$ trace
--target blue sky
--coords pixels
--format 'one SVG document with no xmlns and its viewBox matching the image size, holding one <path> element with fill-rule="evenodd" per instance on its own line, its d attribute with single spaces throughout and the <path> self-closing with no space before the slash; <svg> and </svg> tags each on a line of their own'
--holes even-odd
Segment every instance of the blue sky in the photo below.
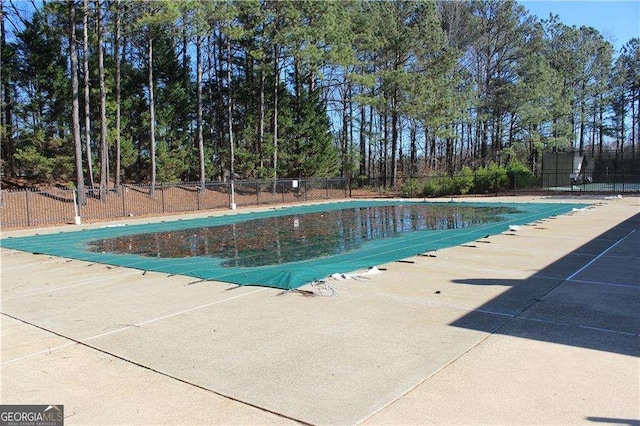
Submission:
<svg viewBox="0 0 640 426">
<path fill-rule="evenodd" d="M 605 39 L 612 43 L 617 52 L 629 39 L 640 36 L 640 0 L 572 0 L 558 0 L 554 1 L 544 0 L 522 0 L 518 1 L 533 14 L 542 19 L 547 19 L 550 13 L 559 15 L 560 21 L 566 25 L 579 27 L 583 25 L 594 27 L 603 35 Z"/>
</svg>

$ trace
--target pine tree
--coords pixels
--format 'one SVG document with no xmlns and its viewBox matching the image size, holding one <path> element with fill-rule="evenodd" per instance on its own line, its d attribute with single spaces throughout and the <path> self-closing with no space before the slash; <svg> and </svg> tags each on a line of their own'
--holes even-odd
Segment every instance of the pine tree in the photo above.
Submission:
<svg viewBox="0 0 640 426">
<path fill-rule="evenodd" d="M 85 192 L 83 171 L 82 164 L 82 151 L 80 133 L 79 98 L 78 78 L 77 73 L 78 63 L 75 39 L 76 14 L 75 9 L 75 1 L 69 1 L 69 51 L 71 79 L 72 115 L 72 131 L 75 150 L 76 183 L 78 199 L 77 201 L 79 205 L 85 205 Z"/>
</svg>

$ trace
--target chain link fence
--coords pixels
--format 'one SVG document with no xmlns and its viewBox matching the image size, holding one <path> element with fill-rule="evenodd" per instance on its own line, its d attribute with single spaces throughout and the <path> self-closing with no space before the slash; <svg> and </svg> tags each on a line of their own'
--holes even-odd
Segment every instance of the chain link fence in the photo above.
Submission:
<svg viewBox="0 0 640 426">
<path fill-rule="evenodd" d="M 125 185 L 102 192 L 98 189 L 88 189 L 83 197 L 79 197 L 75 189 L 50 188 L 37 190 L 2 190 L 0 204 L 2 229 L 40 226 L 115 219 L 123 217 L 155 216 L 174 213 L 230 208 L 233 202 L 237 207 L 255 206 L 282 203 L 300 203 L 311 201 L 334 199 L 343 199 L 348 197 L 348 181 L 343 178 L 328 179 L 315 178 L 311 179 L 289 179 L 254 181 L 234 181 L 232 198 L 231 182 L 225 183 L 209 182 L 203 188 L 199 183 L 157 184 L 153 188 L 149 185 Z M 84 198 L 83 203 L 77 201 Z"/>
</svg>

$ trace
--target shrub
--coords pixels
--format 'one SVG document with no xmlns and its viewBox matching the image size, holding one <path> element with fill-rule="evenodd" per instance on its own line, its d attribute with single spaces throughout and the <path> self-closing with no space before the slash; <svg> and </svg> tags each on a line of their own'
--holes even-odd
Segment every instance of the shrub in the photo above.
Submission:
<svg viewBox="0 0 640 426">
<path fill-rule="evenodd" d="M 464 166 L 456 175 L 454 178 L 455 193 L 463 195 L 467 194 L 473 186 L 474 180 L 474 176 L 473 172 L 470 167 Z"/>
<path fill-rule="evenodd" d="M 447 176 L 441 177 L 432 177 L 428 178 L 423 188 L 423 196 L 428 197 L 438 197 L 448 195 L 455 193 L 455 184 L 453 179 Z"/>
<path fill-rule="evenodd" d="M 30 146 L 23 149 L 19 148 L 16 150 L 15 159 L 19 168 L 23 170 L 27 177 L 32 178 L 49 179 L 53 176 L 53 172 L 55 167 L 55 158 L 49 158 L 43 155 L 33 146 Z"/>
<path fill-rule="evenodd" d="M 420 183 L 416 180 L 411 179 L 404 182 L 401 190 L 402 196 L 408 198 L 417 197 L 423 195 L 420 189 Z"/>
<path fill-rule="evenodd" d="M 363 188 L 367 186 L 368 186 L 370 178 L 366 175 L 358 175 L 356 179 L 357 188 Z"/>
<path fill-rule="evenodd" d="M 514 158 L 509 163 L 507 167 L 507 173 L 509 180 L 509 187 L 512 189 L 527 188 L 535 186 L 537 183 L 537 179 L 527 167 Z"/>
<path fill-rule="evenodd" d="M 482 167 L 476 171 L 473 188 L 475 193 L 480 193 L 493 192 L 508 188 L 509 183 L 509 179 L 507 175 L 507 169 L 494 163 L 490 163 L 487 167 Z"/>
</svg>

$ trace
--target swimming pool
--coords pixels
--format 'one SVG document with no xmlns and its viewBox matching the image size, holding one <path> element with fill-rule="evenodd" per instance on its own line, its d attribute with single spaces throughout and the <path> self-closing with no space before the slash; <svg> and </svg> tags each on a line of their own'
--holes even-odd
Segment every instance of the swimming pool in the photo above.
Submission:
<svg viewBox="0 0 640 426">
<path fill-rule="evenodd" d="M 0 240 L 3 247 L 143 270 L 185 275 L 207 280 L 214 280 L 244 285 L 257 285 L 288 289 L 294 288 L 337 272 L 347 272 L 395 261 L 429 251 L 465 243 L 490 234 L 496 234 L 506 230 L 508 224 L 522 224 L 564 213 L 584 205 L 540 203 L 443 203 L 391 201 L 381 202 L 348 202 L 274 209 L 265 212 L 228 215 L 198 219 L 113 227 Z"/>
</svg>

